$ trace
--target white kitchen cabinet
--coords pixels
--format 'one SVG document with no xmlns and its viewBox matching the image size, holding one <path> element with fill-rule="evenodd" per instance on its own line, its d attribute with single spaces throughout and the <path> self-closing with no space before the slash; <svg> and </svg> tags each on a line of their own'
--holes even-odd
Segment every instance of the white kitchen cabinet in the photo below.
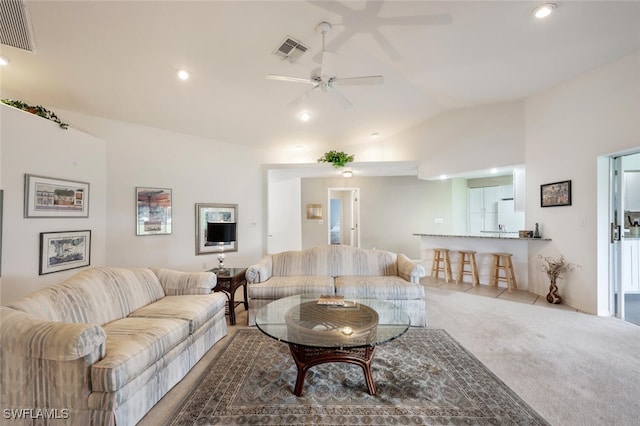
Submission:
<svg viewBox="0 0 640 426">
<path fill-rule="evenodd" d="M 513 199 L 514 197 L 514 186 L 512 185 L 500 185 L 499 188 L 499 198 L 500 200 L 504 200 Z"/>
<path fill-rule="evenodd" d="M 492 187 L 470 188 L 469 191 L 469 235 L 486 235 L 486 231 L 498 231 L 497 220 L 498 212 L 498 201 L 500 198 L 500 190 L 497 185 Z"/>
<path fill-rule="evenodd" d="M 622 262 L 621 281 L 622 291 L 625 293 L 636 292 L 640 292 L 640 239 L 626 239 L 622 241 Z"/>
</svg>

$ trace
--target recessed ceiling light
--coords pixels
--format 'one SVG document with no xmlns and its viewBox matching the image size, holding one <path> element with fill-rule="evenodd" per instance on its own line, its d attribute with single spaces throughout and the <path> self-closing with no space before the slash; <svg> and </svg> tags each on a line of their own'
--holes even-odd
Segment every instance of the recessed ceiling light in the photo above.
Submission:
<svg viewBox="0 0 640 426">
<path fill-rule="evenodd" d="M 446 174 L 442 174 L 441 176 L 440 174 L 440 180 L 445 180 L 447 179 L 447 175 Z"/>
<path fill-rule="evenodd" d="M 349 170 L 346 170 L 342 172 L 343 177 L 348 178 L 352 177 L 353 176 L 353 172 Z"/>
<path fill-rule="evenodd" d="M 189 73 L 185 70 L 178 70 L 177 73 L 178 78 L 182 80 L 187 80 L 189 77 Z"/>
<path fill-rule="evenodd" d="M 9 60 L 6 56 L 2 55 L 0 55 L 0 66 L 5 66 L 9 64 Z"/>
<path fill-rule="evenodd" d="M 498 169 L 496 168 L 492 168 L 490 171 L 491 174 L 496 174 L 498 171 Z"/>
<path fill-rule="evenodd" d="M 370 135 L 371 138 L 373 139 L 377 139 L 379 137 L 379 133 L 377 132 L 372 132 Z"/>
<path fill-rule="evenodd" d="M 305 122 L 310 120 L 311 116 L 311 114 L 310 113 L 306 111 L 303 111 L 298 114 L 298 118 L 302 121 Z"/>
<path fill-rule="evenodd" d="M 536 7 L 533 11 L 533 13 L 535 17 L 540 19 L 544 18 L 548 16 L 556 9 L 557 5 L 553 3 L 549 3 Z"/>
</svg>

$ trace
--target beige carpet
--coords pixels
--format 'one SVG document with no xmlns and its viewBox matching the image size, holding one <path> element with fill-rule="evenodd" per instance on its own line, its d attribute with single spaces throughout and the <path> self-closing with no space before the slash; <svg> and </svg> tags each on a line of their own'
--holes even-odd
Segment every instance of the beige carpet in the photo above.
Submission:
<svg viewBox="0 0 640 426">
<path fill-rule="evenodd" d="M 637 401 L 640 394 L 640 327 L 612 318 L 605 318 L 568 311 L 437 289 L 427 288 L 428 319 L 430 327 L 443 329 L 473 354 L 546 420 L 553 425 L 635 425 L 640 417 L 640 405 Z M 195 384 L 211 361 L 225 344 L 227 339 L 223 339 L 203 359 L 139 424 L 153 426 L 164 423 Z M 238 308 L 238 324 L 246 324 L 246 313 Z M 242 326 L 229 327 L 231 333 Z"/>
</svg>

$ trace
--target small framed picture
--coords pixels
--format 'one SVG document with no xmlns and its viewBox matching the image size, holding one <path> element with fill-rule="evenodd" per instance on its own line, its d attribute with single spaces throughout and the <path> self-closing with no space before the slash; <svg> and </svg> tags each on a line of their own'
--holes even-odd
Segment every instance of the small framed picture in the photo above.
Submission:
<svg viewBox="0 0 640 426">
<path fill-rule="evenodd" d="M 557 182 L 541 185 L 540 191 L 541 207 L 570 206 L 572 202 L 571 195 L 571 179 L 566 181 Z"/>
<path fill-rule="evenodd" d="M 172 234 L 172 229 L 171 217 L 172 213 L 172 190 L 165 188 L 158 188 L 136 187 L 136 235 L 140 236 L 145 235 L 153 235 Z"/>
<path fill-rule="evenodd" d="M 220 242 L 212 242 L 208 235 L 210 224 L 214 224 L 213 226 L 220 226 L 215 224 L 230 224 L 233 228 L 233 238 L 229 241 L 225 241 L 222 247 L 225 252 L 234 252 L 238 251 L 238 242 L 236 236 L 235 228 L 238 218 L 238 204 L 220 204 L 198 203 L 196 206 L 196 255 L 211 254 L 219 253 L 220 249 Z"/>
<path fill-rule="evenodd" d="M 88 266 L 90 265 L 91 241 L 91 230 L 77 231 L 55 232 L 40 233 L 40 259 L 39 274 L 43 275 L 56 272 Z"/>
<path fill-rule="evenodd" d="M 89 183 L 73 181 L 27 174 L 25 174 L 25 195 L 24 218 L 54 218 L 89 217 Z"/>
<path fill-rule="evenodd" d="M 322 209 L 322 205 L 320 204 L 307 204 L 306 209 L 306 214 L 307 219 L 322 219 L 323 212 Z"/>
</svg>

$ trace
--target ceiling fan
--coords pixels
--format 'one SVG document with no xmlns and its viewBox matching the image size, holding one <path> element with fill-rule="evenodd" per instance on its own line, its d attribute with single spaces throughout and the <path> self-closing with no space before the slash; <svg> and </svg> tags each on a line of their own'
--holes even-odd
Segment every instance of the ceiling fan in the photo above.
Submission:
<svg viewBox="0 0 640 426">
<path fill-rule="evenodd" d="M 303 78 L 293 77 L 271 74 L 264 76 L 268 79 L 308 84 L 313 86 L 298 97 L 290 104 L 297 104 L 303 100 L 312 91 L 318 89 L 322 92 L 328 93 L 334 97 L 344 108 L 349 108 L 353 104 L 334 86 L 359 85 L 372 85 L 381 84 L 385 81 L 382 75 L 363 76 L 355 77 L 340 78 L 336 76 L 333 66 L 335 55 L 331 52 L 325 51 L 325 35 L 331 31 L 332 27 L 330 23 L 326 22 L 322 22 L 317 26 L 317 30 L 322 36 L 322 51 L 321 66 L 312 71 L 310 78 Z"/>
</svg>

